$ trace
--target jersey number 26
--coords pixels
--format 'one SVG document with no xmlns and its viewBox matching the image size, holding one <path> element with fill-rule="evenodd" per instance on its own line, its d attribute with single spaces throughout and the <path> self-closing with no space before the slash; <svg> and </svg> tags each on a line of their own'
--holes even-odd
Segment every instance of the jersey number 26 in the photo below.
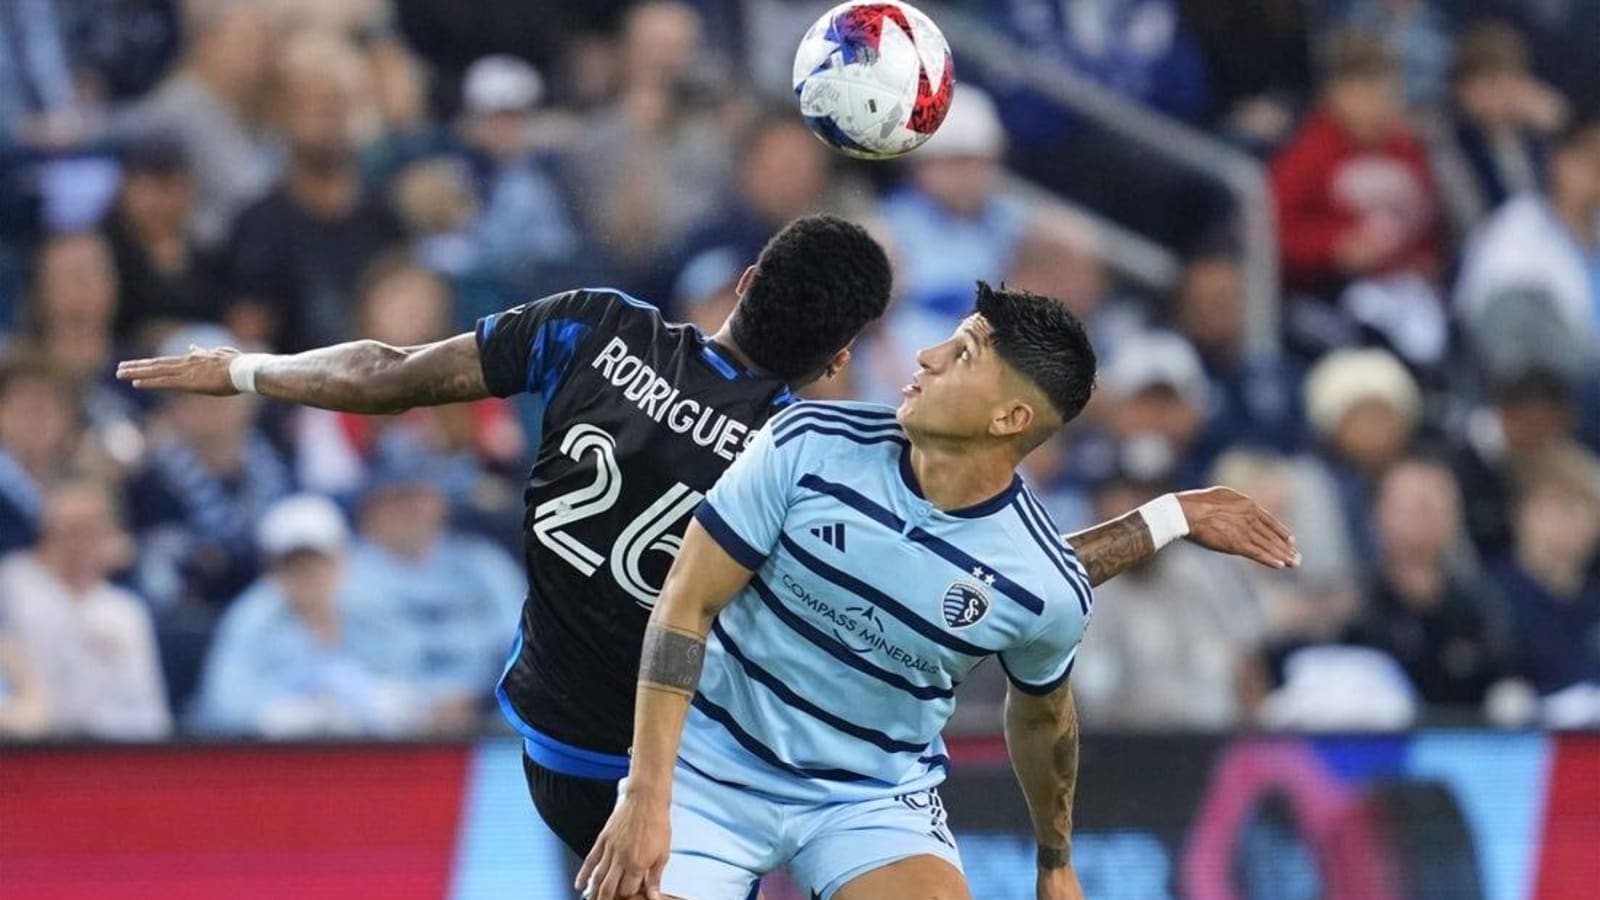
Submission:
<svg viewBox="0 0 1600 900">
<path fill-rule="evenodd" d="M 537 505 L 533 533 L 539 542 L 588 577 L 608 562 L 607 558 L 564 530 L 576 522 L 606 512 L 619 501 L 623 477 L 615 457 L 615 441 L 605 430 L 585 423 L 568 430 L 559 449 L 573 460 L 582 460 L 587 453 L 595 457 L 595 480 L 591 483 Z M 653 607 L 661 589 L 646 582 L 641 571 L 641 560 L 647 552 L 660 551 L 675 559 L 682 545 L 681 533 L 673 531 L 674 526 L 697 507 L 704 494 L 678 481 L 619 532 L 609 554 L 609 568 L 618 585 L 646 610 Z"/>
</svg>

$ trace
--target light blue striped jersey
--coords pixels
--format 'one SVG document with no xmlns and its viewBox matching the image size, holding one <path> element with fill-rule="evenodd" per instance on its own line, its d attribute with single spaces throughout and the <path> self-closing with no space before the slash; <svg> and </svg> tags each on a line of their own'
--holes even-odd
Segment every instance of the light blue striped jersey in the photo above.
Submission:
<svg viewBox="0 0 1600 900">
<path fill-rule="evenodd" d="M 941 782 L 948 766 L 940 731 L 954 710 L 953 690 L 980 661 L 994 653 L 1019 689 L 1046 694 L 1066 679 L 1093 600 L 1085 571 L 1019 477 L 997 497 L 963 510 L 940 511 L 922 496 L 910 466 L 908 441 L 889 407 L 851 403 L 801 403 L 775 416 L 712 489 L 695 516 L 712 537 L 755 576 L 713 623 L 699 690 L 692 702 L 679 760 L 706 775 L 782 799 L 829 802 L 874 798 L 925 789 Z"/>
</svg>

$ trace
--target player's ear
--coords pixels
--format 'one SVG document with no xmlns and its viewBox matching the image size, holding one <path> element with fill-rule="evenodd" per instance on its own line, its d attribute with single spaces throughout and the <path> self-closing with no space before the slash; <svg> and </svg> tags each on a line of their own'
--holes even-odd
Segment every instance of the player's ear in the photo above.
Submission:
<svg viewBox="0 0 1600 900">
<path fill-rule="evenodd" d="M 833 378 L 840 374 L 849 364 L 851 357 L 851 350 L 847 347 L 841 349 L 834 354 L 825 367 L 823 375 L 824 378 Z"/>
<path fill-rule="evenodd" d="M 747 292 L 753 282 L 757 272 L 757 267 L 754 265 L 750 265 L 743 271 L 738 280 L 735 287 L 735 292 L 737 296 L 742 298 Z"/>
<path fill-rule="evenodd" d="M 1029 403 L 1021 399 L 1014 399 L 1001 409 L 991 422 L 990 433 L 1002 437 L 1009 437 L 1024 433 L 1030 429 L 1036 420 L 1036 412 Z"/>
</svg>

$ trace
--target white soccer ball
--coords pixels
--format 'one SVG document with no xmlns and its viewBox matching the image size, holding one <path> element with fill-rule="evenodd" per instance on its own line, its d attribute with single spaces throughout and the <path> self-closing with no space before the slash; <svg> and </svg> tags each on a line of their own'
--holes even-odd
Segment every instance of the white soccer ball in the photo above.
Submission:
<svg viewBox="0 0 1600 900">
<path fill-rule="evenodd" d="M 954 89 L 954 63 L 945 37 L 928 17 L 910 5 L 899 2 L 843 2 L 815 21 L 800 43 L 793 67 L 793 83 L 806 124 L 822 141 L 853 158 L 884 159 L 906 154 L 927 140 L 944 120 Z"/>
</svg>

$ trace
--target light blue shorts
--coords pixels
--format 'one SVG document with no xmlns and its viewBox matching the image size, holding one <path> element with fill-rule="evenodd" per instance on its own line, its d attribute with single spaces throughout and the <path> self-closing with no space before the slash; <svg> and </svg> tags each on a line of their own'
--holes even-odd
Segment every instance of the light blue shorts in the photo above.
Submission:
<svg viewBox="0 0 1600 900">
<path fill-rule="evenodd" d="M 778 801 L 711 778 L 679 762 L 674 774 L 671 855 L 662 879 L 663 893 L 686 900 L 748 900 L 763 874 L 784 868 L 801 889 L 828 900 L 849 881 L 873 870 L 913 856 L 933 855 L 961 870 L 961 860 L 946 822 L 944 805 L 935 789 L 873 800 L 819 805 Z"/>
</svg>

